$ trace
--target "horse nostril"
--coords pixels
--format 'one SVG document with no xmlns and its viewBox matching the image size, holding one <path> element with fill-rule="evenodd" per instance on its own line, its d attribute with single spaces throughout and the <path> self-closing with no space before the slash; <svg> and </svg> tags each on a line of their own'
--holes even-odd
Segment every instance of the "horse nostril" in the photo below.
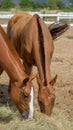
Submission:
<svg viewBox="0 0 73 130">
<path fill-rule="evenodd" d="M 22 117 L 23 119 L 27 119 L 29 115 L 29 113 L 30 112 L 26 111 L 22 113 Z"/>
</svg>

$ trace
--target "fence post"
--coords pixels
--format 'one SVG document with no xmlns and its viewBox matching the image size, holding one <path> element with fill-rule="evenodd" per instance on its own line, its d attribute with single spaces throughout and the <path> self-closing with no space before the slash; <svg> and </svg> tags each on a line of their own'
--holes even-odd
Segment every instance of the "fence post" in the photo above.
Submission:
<svg viewBox="0 0 73 130">
<path fill-rule="evenodd" d="M 57 22 L 61 21 L 60 20 L 60 16 L 61 15 L 57 14 Z"/>
</svg>

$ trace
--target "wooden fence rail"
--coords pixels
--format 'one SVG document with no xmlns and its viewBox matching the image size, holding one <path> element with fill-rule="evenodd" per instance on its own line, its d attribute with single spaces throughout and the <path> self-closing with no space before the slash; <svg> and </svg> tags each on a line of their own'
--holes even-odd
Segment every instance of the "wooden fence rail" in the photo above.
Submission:
<svg viewBox="0 0 73 130">
<path fill-rule="evenodd" d="M 40 17 L 44 19 L 45 18 L 53 17 L 51 18 L 55 17 L 56 19 L 56 22 L 59 22 L 61 18 L 62 19 L 68 19 L 70 22 L 72 18 L 73 20 L 73 12 L 69 12 L 71 13 L 67 12 L 65 13 L 61 12 L 56 14 L 42 14 L 38 12 L 37 13 Z M 5 12 L 1 13 L 0 14 L 0 20 L 4 20 L 2 19 L 6 20 L 4 19 L 8 20 L 13 16 L 15 15 L 11 13 L 5 13 L 7 12 L 3 13 Z M 47 24 L 51 24 L 55 22 L 55 21 L 43 21 Z M 5 23 L 0 25 L 4 26 L 2 27 L 7 27 L 7 24 Z M 32 13 L 32 15 L 36 13 L 37 12 L 30 12 L 31 15 Z M 70 23 L 71 26 L 73 26 L 73 23 Z"/>
</svg>

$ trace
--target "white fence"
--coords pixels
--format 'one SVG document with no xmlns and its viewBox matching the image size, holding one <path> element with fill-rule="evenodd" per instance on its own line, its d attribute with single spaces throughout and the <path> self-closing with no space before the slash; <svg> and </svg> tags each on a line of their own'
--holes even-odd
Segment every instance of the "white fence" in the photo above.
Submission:
<svg viewBox="0 0 73 130">
<path fill-rule="evenodd" d="M 59 22 L 61 18 L 62 19 L 68 19 L 70 22 L 72 18 L 73 20 L 73 12 L 69 12 L 71 13 L 67 12 L 65 13 L 61 12 L 56 14 L 42 14 L 38 12 L 30 12 L 31 15 L 32 13 L 32 15 L 36 13 L 42 18 L 44 18 L 55 17 L 56 19 L 56 22 Z M 15 15 L 11 13 L 9 13 L 3 12 L 5 13 L 0 13 L 0 19 L 8 19 L 8 20 L 13 16 Z M 55 22 L 55 21 L 45 21 L 46 24 L 51 24 Z M 4 27 L 7 27 L 7 24 L 0 24 Z M 73 26 L 73 23 L 69 24 L 72 26 Z"/>
<path fill-rule="evenodd" d="M 51 14 L 40 14 L 40 15 L 42 18 L 47 17 L 56 17 L 56 21 L 60 21 L 60 19 L 71 19 L 69 20 L 73 19 L 73 13 L 69 12 L 71 13 L 63 13 Z"/>
</svg>

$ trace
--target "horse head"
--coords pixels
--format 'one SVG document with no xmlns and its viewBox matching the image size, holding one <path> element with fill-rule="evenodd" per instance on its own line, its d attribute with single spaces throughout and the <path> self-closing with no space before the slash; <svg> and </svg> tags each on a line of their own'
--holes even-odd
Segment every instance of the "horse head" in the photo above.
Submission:
<svg viewBox="0 0 73 130">
<path fill-rule="evenodd" d="M 24 119 L 31 118 L 33 118 L 33 114 L 34 110 L 33 105 L 33 97 L 34 93 L 33 88 L 32 81 L 35 77 L 36 76 L 32 76 L 25 78 L 21 83 L 15 82 L 13 83 L 12 81 L 10 82 L 9 93 L 11 99 L 14 103 Z"/>
<path fill-rule="evenodd" d="M 46 113 L 49 117 L 51 115 L 53 107 L 54 107 L 55 97 L 55 93 L 53 87 L 54 83 L 56 82 L 57 76 L 57 75 L 48 83 L 50 84 L 44 85 L 42 81 L 39 77 L 37 77 L 37 81 L 39 85 L 38 99 L 38 104 L 39 102 L 40 109 L 42 113 Z"/>
</svg>

